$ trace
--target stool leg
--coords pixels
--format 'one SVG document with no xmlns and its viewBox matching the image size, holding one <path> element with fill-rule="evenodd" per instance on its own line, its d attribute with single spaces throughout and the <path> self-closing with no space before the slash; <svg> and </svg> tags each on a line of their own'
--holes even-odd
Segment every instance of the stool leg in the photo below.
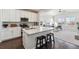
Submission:
<svg viewBox="0 0 79 59">
<path fill-rule="evenodd" d="M 36 49 L 40 49 L 41 47 L 41 42 L 38 38 L 36 41 Z"/>
<path fill-rule="evenodd" d="M 50 49 L 52 48 L 52 43 L 51 36 L 49 35 L 47 35 L 47 48 Z"/>
<path fill-rule="evenodd" d="M 55 48 L 55 42 L 54 33 L 53 36 L 53 48 Z"/>
<path fill-rule="evenodd" d="M 38 38 L 36 41 L 36 50 L 38 47 Z"/>
<path fill-rule="evenodd" d="M 47 40 L 45 38 L 45 45 L 47 49 Z"/>
<path fill-rule="evenodd" d="M 40 43 L 41 47 L 40 45 L 41 49 L 43 45 L 43 40 L 42 39 Z"/>
</svg>

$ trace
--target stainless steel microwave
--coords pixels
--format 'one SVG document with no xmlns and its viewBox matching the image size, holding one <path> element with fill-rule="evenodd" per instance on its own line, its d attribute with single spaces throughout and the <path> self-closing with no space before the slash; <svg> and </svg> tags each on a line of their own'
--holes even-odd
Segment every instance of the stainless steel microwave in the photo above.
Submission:
<svg viewBox="0 0 79 59">
<path fill-rule="evenodd" d="M 28 18 L 21 18 L 21 22 L 28 22 Z"/>
</svg>

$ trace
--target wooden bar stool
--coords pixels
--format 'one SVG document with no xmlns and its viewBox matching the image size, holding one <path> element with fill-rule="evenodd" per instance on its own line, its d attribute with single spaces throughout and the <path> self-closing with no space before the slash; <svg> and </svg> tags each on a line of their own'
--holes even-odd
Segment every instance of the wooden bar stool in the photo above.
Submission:
<svg viewBox="0 0 79 59">
<path fill-rule="evenodd" d="M 36 49 L 46 49 L 47 47 L 46 40 L 46 36 L 42 36 L 44 35 L 37 37 L 36 40 L 37 38 L 36 43 Z"/>
<path fill-rule="evenodd" d="M 53 48 L 55 48 L 55 43 L 54 34 L 53 33 L 49 33 L 48 35 L 47 33 L 47 48 L 50 49 L 52 48 L 52 40 L 53 42 Z"/>
</svg>

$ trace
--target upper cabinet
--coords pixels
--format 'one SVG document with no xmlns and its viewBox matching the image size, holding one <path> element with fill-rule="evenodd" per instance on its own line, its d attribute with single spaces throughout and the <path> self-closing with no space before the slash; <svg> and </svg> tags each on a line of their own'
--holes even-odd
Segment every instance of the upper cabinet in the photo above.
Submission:
<svg viewBox="0 0 79 59">
<path fill-rule="evenodd" d="M 10 21 L 10 10 L 8 9 L 2 9 L 2 12 L 1 21 Z"/>
<path fill-rule="evenodd" d="M 37 18 L 37 13 L 30 13 L 29 17 L 29 19 L 30 17 L 29 22 L 38 22 L 38 18 L 37 20 L 38 16 Z"/>
<path fill-rule="evenodd" d="M 20 20 L 23 16 L 24 17 L 29 19 L 29 22 L 38 22 L 38 21 L 37 17 L 38 19 L 38 14 L 33 12 L 21 10 L 11 9 L 0 9 L 0 20 L 6 22 L 20 22 Z"/>
<path fill-rule="evenodd" d="M 15 20 L 14 21 L 20 22 L 20 10 L 15 10 Z"/>
<path fill-rule="evenodd" d="M 20 10 L 20 17 L 24 17 L 29 18 L 29 14 L 28 16 L 29 12 L 22 10 Z"/>
<path fill-rule="evenodd" d="M 7 22 L 16 22 L 20 21 L 20 17 L 19 10 L 11 9 L 2 9 L 2 13 L 1 20 Z"/>
<path fill-rule="evenodd" d="M 0 22 L 2 19 L 2 9 L 0 9 Z"/>
<path fill-rule="evenodd" d="M 33 12 L 27 11 L 23 11 L 23 9 L 20 13 L 20 17 L 24 17 L 29 19 L 29 22 L 38 22 L 37 15 L 38 17 L 38 14 Z"/>
</svg>

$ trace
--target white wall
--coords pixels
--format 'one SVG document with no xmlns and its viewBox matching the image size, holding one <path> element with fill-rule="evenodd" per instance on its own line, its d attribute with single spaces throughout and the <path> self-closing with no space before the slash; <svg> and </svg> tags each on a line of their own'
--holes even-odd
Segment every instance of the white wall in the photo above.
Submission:
<svg viewBox="0 0 79 59">
<path fill-rule="evenodd" d="M 57 21 L 59 17 L 62 17 L 60 16 L 64 17 L 64 19 L 68 16 L 75 16 L 76 17 L 75 22 L 79 22 L 79 13 L 77 12 L 71 12 L 69 13 L 63 13 L 55 16 L 55 20 Z"/>
<path fill-rule="evenodd" d="M 79 22 L 79 12 L 69 12 L 67 13 L 63 13 L 59 15 L 57 15 L 56 14 L 55 19 L 58 23 L 58 18 L 62 16 L 62 18 L 63 16 L 66 21 L 65 17 L 66 18 L 68 16 L 75 16 L 76 17 L 75 22 L 74 20 L 75 25 L 70 25 L 64 24 L 62 25 L 64 30 L 65 29 L 72 30 L 70 29 L 75 30 L 77 30 L 77 24 L 75 23 Z"/>
<path fill-rule="evenodd" d="M 66 21 L 65 17 L 70 16 L 75 16 L 76 17 L 75 21 L 75 25 L 73 26 L 71 26 L 67 25 L 69 26 L 64 26 L 63 24 L 63 26 L 66 30 L 67 28 L 72 29 L 77 29 L 76 22 L 79 22 L 79 12 L 63 12 L 61 13 L 56 10 L 48 10 L 44 11 L 45 10 L 39 12 L 39 20 L 42 21 L 44 22 L 42 23 L 50 23 L 51 21 L 51 17 L 52 19 L 54 15 L 54 19 L 57 23 L 58 21 L 58 17 L 62 16 L 62 18 L 63 16 Z"/>
<path fill-rule="evenodd" d="M 58 11 L 56 10 L 51 10 L 47 9 L 49 10 L 41 10 L 39 13 L 39 20 L 46 24 L 51 22 L 51 17 L 53 20 L 53 16 L 54 16 L 58 14 Z"/>
<path fill-rule="evenodd" d="M 61 16 L 65 18 L 67 16 L 75 16 L 76 17 L 75 22 L 79 21 L 79 12 L 63 12 L 61 13 L 57 11 L 59 10 L 54 9 L 56 10 L 52 10 L 48 9 L 49 10 L 43 10 L 42 12 L 42 9 L 39 13 L 39 20 L 42 21 L 46 22 L 50 22 L 50 19 L 54 16 L 55 21 L 56 21 L 59 19 L 57 18 Z"/>
</svg>

